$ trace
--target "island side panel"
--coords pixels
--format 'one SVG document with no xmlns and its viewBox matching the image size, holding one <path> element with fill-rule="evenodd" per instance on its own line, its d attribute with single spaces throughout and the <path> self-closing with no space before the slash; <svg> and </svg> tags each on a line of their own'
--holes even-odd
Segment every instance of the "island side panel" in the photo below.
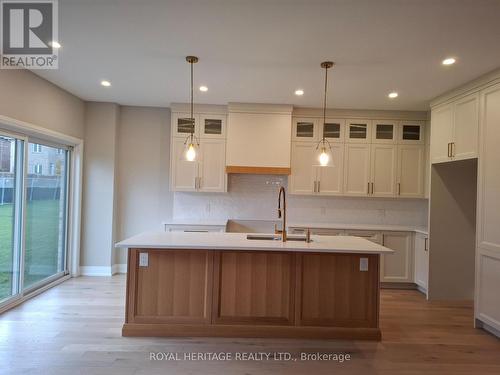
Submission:
<svg viewBox="0 0 500 375">
<path fill-rule="evenodd" d="M 258 325 L 262 324 L 279 325 L 294 325 L 295 285 L 295 253 L 285 252 L 241 251 L 216 251 L 214 259 L 214 283 L 213 306 L 213 324 L 241 324 Z"/>
<path fill-rule="evenodd" d="M 150 249 L 133 249 L 130 254 L 127 293 L 129 294 L 127 312 L 127 323 L 173 323 L 196 324 L 209 324 L 211 320 L 211 311 L 213 268 L 213 252 L 206 250 L 172 250 Z M 148 253 L 148 266 L 139 266 L 139 253 Z"/>
<path fill-rule="evenodd" d="M 297 291 L 296 320 L 298 325 L 305 326 L 378 328 L 379 294 L 379 255 L 348 254 L 300 253 L 297 259 Z M 368 271 L 360 271 L 360 258 L 368 258 Z"/>
</svg>

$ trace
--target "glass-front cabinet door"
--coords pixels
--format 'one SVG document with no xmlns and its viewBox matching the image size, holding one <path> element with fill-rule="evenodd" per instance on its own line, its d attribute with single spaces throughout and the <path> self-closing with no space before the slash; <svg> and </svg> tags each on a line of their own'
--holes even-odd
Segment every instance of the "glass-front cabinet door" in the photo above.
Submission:
<svg viewBox="0 0 500 375">
<path fill-rule="evenodd" d="M 200 120 L 198 115 L 195 114 L 193 115 L 194 119 L 192 120 L 189 113 L 174 113 L 172 117 L 173 119 L 172 127 L 173 135 L 176 137 L 187 137 L 190 133 L 194 131 L 194 134 L 199 138 L 199 124 Z"/>
<path fill-rule="evenodd" d="M 323 124 L 323 118 L 319 121 L 321 132 L 319 135 L 320 138 L 325 137 L 331 142 L 340 143 L 344 142 L 345 124 L 345 120 L 341 119 L 335 119 L 327 118 Z"/>
<path fill-rule="evenodd" d="M 392 144 L 396 143 L 397 139 L 397 134 L 398 126 L 397 122 L 392 121 L 388 120 L 372 120 L 372 143 L 376 143 L 381 144 L 385 143 Z"/>
<path fill-rule="evenodd" d="M 312 118 L 294 118 L 293 121 L 292 139 L 298 141 L 315 141 L 319 138 L 318 133 L 318 129 L 317 125 L 318 123 L 318 119 Z"/>
<path fill-rule="evenodd" d="M 369 143 L 371 140 L 371 120 L 353 119 L 349 119 L 351 120 L 347 120 L 346 131 L 347 132 L 346 137 L 346 141 L 349 143 Z"/>
<path fill-rule="evenodd" d="M 400 126 L 399 138 L 398 143 L 405 144 L 424 144 L 424 121 L 401 121 Z"/>
<path fill-rule="evenodd" d="M 200 130 L 200 138 L 225 138 L 226 124 L 226 115 L 219 115 L 215 114 L 211 115 L 207 114 L 199 114 Z"/>
</svg>

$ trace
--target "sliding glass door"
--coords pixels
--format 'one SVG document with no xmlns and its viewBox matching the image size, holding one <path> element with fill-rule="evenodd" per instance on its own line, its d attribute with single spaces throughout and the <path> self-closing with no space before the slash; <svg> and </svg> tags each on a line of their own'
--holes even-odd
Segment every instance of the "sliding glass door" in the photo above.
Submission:
<svg viewBox="0 0 500 375">
<path fill-rule="evenodd" d="M 24 268 L 24 288 L 29 288 L 35 284 L 52 276 L 62 273 L 66 270 L 66 229 L 67 207 L 67 177 L 68 151 L 64 149 L 39 143 L 29 142 L 28 147 L 26 193 L 25 247 Z"/>
<path fill-rule="evenodd" d="M 0 131 L 0 307 L 21 296 L 67 273 L 67 234 L 69 169 L 71 153 L 70 148 L 7 134 Z"/>
<path fill-rule="evenodd" d="M 21 244 L 22 212 L 23 170 L 24 140 L 8 136 L 0 133 L 0 303 L 20 293 Z"/>
</svg>

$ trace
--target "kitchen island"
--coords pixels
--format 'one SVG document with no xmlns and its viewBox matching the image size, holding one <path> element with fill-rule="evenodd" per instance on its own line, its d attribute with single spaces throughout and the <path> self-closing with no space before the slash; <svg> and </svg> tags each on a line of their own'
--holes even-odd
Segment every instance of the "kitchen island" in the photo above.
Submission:
<svg viewBox="0 0 500 375">
<path fill-rule="evenodd" d="M 140 234 L 118 243 L 118 247 L 128 248 L 128 265 L 125 322 L 122 332 L 123 336 L 188 336 L 325 338 L 380 340 L 379 317 L 379 254 L 393 252 L 389 249 L 361 238 L 349 236 L 311 236 L 312 242 L 305 242 L 291 236 L 287 242 L 265 239 L 248 239 L 245 233 L 212 233 L 152 232 Z"/>
</svg>

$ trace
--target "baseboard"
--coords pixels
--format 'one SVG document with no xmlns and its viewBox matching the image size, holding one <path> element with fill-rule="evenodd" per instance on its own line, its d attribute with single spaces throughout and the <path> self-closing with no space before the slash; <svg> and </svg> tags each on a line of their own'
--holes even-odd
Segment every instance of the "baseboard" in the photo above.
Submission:
<svg viewBox="0 0 500 375">
<path fill-rule="evenodd" d="M 112 276 L 112 267 L 110 266 L 80 266 L 80 275 L 85 276 Z"/>
<path fill-rule="evenodd" d="M 126 274 L 127 272 L 127 264 L 114 264 L 112 267 L 112 271 L 113 275 L 116 274 Z"/>
<path fill-rule="evenodd" d="M 500 330 L 496 329 L 496 328 L 491 326 L 483 321 L 476 319 L 476 328 L 481 328 L 488 332 L 489 333 L 499 338 L 500 338 Z"/>
<path fill-rule="evenodd" d="M 380 288 L 383 289 L 398 289 L 413 290 L 417 289 L 417 285 L 415 283 L 407 282 L 381 282 L 380 284 Z"/>
</svg>

